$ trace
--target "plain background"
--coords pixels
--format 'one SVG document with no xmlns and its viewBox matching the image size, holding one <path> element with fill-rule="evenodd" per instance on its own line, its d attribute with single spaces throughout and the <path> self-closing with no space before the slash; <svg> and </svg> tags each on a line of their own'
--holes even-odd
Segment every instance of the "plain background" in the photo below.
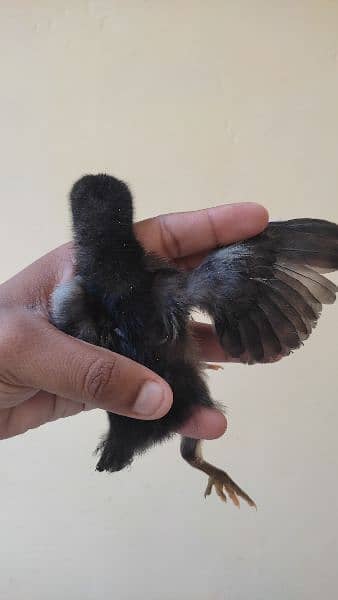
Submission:
<svg viewBox="0 0 338 600">
<path fill-rule="evenodd" d="M 107 171 L 127 180 L 135 193 L 138 218 L 170 211 L 194 209 L 226 202 L 255 200 L 268 206 L 272 219 L 311 216 L 338 220 L 338 2 L 321 0 L 144 1 L 2 0 L 0 10 L 1 94 L 0 98 L 1 162 L 0 276 L 2 281 L 42 254 L 70 238 L 67 193 L 74 179 L 87 172 Z M 0 444 L 0 596 L 7 600 L 103 600 L 107 599 L 185 600 L 307 600 L 338 597 L 338 505 L 337 307 L 327 307 L 317 330 L 302 350 L 276 365 L 252 367 L 229 365 L 209 378 L 214 397 L 227 404 L 230 423 L 226 438 L 206 444 L 206 456 L 225 467 L 256 500 L 259 512 L 222 505 L 215 496 L 203 500 L 205 478 L 178 459 L 178 439 L 136 461 L 130 470 L 112 476 L 95 473 L 92 452 L 107 423 L 100 411 L 57 422 Z"/>
</svg>

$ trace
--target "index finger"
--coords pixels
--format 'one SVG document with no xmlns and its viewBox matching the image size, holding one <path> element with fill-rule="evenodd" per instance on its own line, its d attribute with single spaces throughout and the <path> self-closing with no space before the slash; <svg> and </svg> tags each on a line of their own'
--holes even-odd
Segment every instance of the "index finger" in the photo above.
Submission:
<svg viewBox="0 0 338 600">
<path fill-rule="evenodd" d="M 268 214 L 266 209 L 259 204 L 251 203 L 239 203 L 219 206 L 196 211 L 167 214 L 141 221 L 135 225 L 135 233 L 142 245 L 148 250 L 171 259 L 177 259 L 212 250 L 216 247 L 225 245 L 254 236 L 261 232 L 268 225 Z"/>
</svg>

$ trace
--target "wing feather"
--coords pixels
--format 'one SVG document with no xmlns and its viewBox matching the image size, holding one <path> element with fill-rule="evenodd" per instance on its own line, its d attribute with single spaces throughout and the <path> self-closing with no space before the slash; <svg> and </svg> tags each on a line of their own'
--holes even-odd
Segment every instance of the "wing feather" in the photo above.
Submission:
<svg viewBox="0 0 338 600">
<path fill-rule="evenodd" d="M 263 233 L 250 240 L 219 249 L 207 257 L 202 264 L 191 272 L 187 280 L 187 289 L 191 305 L 209 313 L 214 320 L 216 332 L 227 353 L 247 363 L 270 362 L 288 354 L 302 345 L 312 332 L 320 316 L 323 304 L 331 304 L 336 300 L 337 286 L 322 274 L 338 269 L 338 225 L 326 221 L 309 219 L 296 219 L 291 221 L 271 223 Z"/>
</svg>

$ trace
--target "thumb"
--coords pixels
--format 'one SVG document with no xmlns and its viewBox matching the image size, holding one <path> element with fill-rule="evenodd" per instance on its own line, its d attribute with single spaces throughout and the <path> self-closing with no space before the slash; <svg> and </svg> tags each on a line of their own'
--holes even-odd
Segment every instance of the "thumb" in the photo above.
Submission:
<svg viewBox="0 0 338 600">
<path fill-rule="evenodd" d="M 6 336 L 3 327 L 1 334 L 1 363 L 6 371 L 6 377 L 11 383 L 49 392 L 81 403 L 85 402 L 102 409 L 135 418 L 144 419 L 156 419 L 165 415 L 170 409 L 172 402 L 172 393 L 168 384 L 155 373 L 143 366 L 121 355 L 74 338 L 58 330 L 42 317 L 38 317 L 26 311 L 12 316 L 6 323 Z"/>
</svg>

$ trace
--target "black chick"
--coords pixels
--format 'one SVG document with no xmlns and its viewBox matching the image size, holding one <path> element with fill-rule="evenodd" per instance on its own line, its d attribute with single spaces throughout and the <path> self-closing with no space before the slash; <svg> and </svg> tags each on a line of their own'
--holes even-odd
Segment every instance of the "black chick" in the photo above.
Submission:
<svg viewBox="0 0 338 600">
<path fill-rule="evenodd" d="M 219 340 L 230 356 L 249 364 L 271 362 L 297 349 L 310 334 L 319 317 L 323 305 L 335 302 L 337 287 L 320 273 L 338 269 L 338 225 L 323 220 L 303 219 L 270 223 L 264 232 L 252 239 L 215 250 L 196 268 L 188 272 L 180 271 L 165 260 L 146 252 L 134 236 L 132 198 L 126 183 L 104 174 L 85 176 L 74 185 L 70 194 L 75 246 L 75 275 L 72 281 L 58 287 L 53 294 L 51 311 L 53 323 L 60 329 L 73 336 L 122 354 L 147 366 L 165 379 L 173 390 L 173 405 L 167 415 L 155 421 L 144 421 L 108 413 L 110 425 L 107 436 L 99 448 L 100 458 L 96 469 L 100 471 L 118 471 L 131 463 L 135 455 L 172 436 L 176 429 L 186 421 L 196 406 L 215 407 L 203 377 L 203 365 L 199 360 L 190 326 L 190 315 L 193 308 L 203 310 L 212 317 Z M 200 441 L 182 437 L 181 453 L 186 462 L 210 476 L 205 495 L 210 495 L 213 485 L 221 499 L 226 500 L 225 491 L 237 506 L 241 497 L 252 507 L 255 503 L 225 472 L 205 462 L 202 456 Z"/>
</svg>

